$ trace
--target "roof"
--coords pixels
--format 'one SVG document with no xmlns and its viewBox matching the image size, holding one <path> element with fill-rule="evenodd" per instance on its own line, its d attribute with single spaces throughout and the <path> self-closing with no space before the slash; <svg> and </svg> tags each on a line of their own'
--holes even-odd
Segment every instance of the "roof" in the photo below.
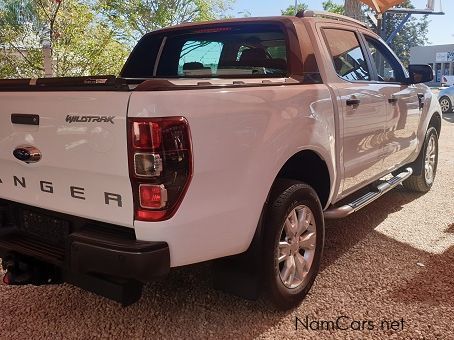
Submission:
<svg viewBox="0 0 454 340">
<path fill-rule="evenodd" d="M 287 24 L 299 20 L 297 17 L 289 16 L 272 16 L 268 17 L 257 17 L 239 18 L 216 20 L 212 21 L 194 22 L 189 22 L 183 23 L 158 30 L 154 32 L 169 31 L 176 29 L 183 29 L 199 27 L 204 26 L 216 25 L 242 23 L 252 23 L 257 22 L 255 23 L 266 22 L 273 22 Z"/>
<path fill-rule="evenodd" d="M 305 18 L 313 18 L 319 20 L 330 20 L 346 22 L 347 23 L 365 26 L 365 24 L 349 17 L 332 13 L 306 10 L 301 12 L 296 16 L 281 16 L 259 17 L 238 18 L 217 20 L 202 22 L 189 22 L 157 30 L 151 33 L 158 33 L 171 31 L 175 30 L 197 28 L 207 26 L 229 24 L 260 23 L 279 23 L 287 25 L 297 22 Z"/>
</svg>

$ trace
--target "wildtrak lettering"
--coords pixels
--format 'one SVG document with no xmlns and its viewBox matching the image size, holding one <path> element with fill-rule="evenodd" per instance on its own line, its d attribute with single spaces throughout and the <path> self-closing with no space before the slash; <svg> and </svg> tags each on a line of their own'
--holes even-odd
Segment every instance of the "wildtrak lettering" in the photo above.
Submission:
<svg viewBox="0 0 454 340">
<path fill-rule="evenodd" d="M 114 124 L 114 120 L 115 116 L 77 116 L 67 115 L 66 120 L 67 123 L 76 123 L 74 122 L 81 123 L 102 122 Z"/>
</svg>

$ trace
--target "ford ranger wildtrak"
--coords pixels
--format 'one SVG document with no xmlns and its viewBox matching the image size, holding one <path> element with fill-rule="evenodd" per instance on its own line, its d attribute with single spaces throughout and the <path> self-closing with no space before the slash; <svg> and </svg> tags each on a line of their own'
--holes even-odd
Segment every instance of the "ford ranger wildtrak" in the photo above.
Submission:
<svg viewBox="0 0 454 340">
<path fill-rule="evenodd" d="M 297 305 L 311 288 L 319 269 L 324 243 L 324 219 L 346 217 L 402 183 L 408 189 L 426 193 L 434 183 L 441 122 L 441 108 L 424 82 L 432 80 L 432 69 L 426 65 L 410 65 L 407 70 L 385 43 L 362 23 L 341 16 L 304 10 L 295 17 L 245 18 L 202 23 L 189 23 L 148 33 L 136 44 L 120 75 L 71 78 L 0 80 L 0 253 L 5 274 L 3 281 L 10 284 L 69 282 L 127 305 L 140 299 L 142 285 L 168 273 L 171 268 L 213 260 L 215 288 L 250 298 L 257 298 L 262 288 L 280 309 Z"/>
</svg>

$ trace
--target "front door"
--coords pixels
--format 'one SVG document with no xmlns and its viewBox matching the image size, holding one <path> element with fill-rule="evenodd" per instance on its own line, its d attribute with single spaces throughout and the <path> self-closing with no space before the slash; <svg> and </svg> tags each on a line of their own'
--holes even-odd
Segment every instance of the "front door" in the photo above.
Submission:
<svg viewBox="0 0 454 340">
<path fill-rule="evenodd" d="M 398 59 L 390 49 L 382 42 L 370 36 L 365 35 L 365 40 L 368 51 L 370 54 L 374 65 L 377 83 L 380 85 L 380 93 L 386 97 L 387 116 L 385 128 L 384 153 L 384 170 L 391 171 L 400 166 L 408 163 L 414 153 L 417 149 L 417 132 L 424 100 L 424 91 L 418 90 L 417 85 L 407 85 L 402 83 L 406 76 L 406 71 Z"/>
</svg>

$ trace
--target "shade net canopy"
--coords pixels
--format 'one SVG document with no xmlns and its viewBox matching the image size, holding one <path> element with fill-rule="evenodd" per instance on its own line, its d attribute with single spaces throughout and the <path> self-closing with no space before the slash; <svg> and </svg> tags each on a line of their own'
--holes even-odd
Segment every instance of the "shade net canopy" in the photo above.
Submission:
<svg viewBox="0 0 454 340">
<path fill-rule="evenodd" d="M 382 13 L 394 6 L 395 6 L 404 2 L 404 0 L 358 0 L 361 2 L 369 6 L 377 12 Z"/>
</svg>

